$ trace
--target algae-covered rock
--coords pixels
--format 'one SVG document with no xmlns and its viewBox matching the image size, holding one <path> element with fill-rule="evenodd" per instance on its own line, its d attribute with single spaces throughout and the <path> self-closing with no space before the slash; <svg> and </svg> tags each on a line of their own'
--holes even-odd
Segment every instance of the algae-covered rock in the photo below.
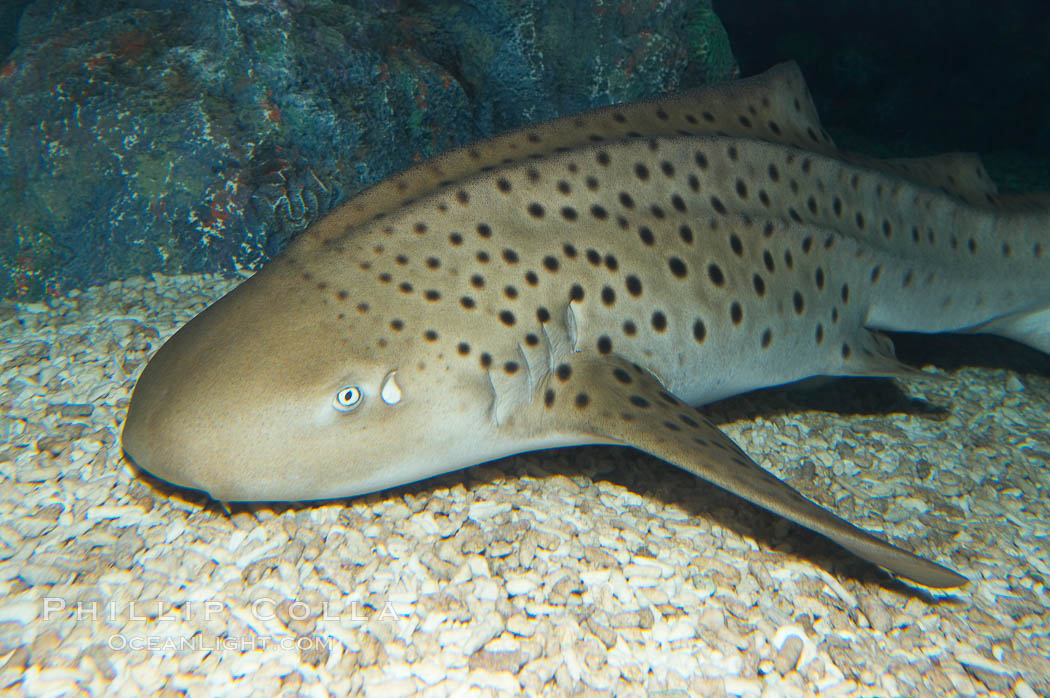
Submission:
<svg viewBox="0 0 1050 698">
<path fill-rule="evenodd" d="M 74 3 L 37 0 L 23 12 L 14 50 L 0 71 L 0 297 L 31 299 L 59 290 L 147 272 L 211 271 L 257 265 L 281 249 L 289 238 L 348 196 L 397 170 L 449 148 L 535 120 L 729 78 L 736 70 L 722 26 L 706 3 L 612 3 L 601 0 L 490 0 L 427 2 L 400 0 L 217 0 L 194 3 L 131 0 Z"/>
</svg>

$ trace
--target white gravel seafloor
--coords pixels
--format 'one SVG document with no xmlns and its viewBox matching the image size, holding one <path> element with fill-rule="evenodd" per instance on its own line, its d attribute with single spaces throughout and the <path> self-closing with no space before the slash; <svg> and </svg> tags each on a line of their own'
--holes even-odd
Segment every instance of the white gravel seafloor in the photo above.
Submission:
<svg viewBox="0 0 1050 698">
<path fill-rule="evenodd" d="M 711 413 L 752 456 L 809 496 L 868 530 L 884 533 L 905 547 L 956 568 L 974 581 L 958 593 L 933 595 L 901 585 L 829 543 L 664 464 L 627 449 L 591 448 L 529 454 L 371 496 L 313 505 L 235 507 L 231 516 L 214 503 L 145 478 L 121 457 L 118 436 L 131 387 L 149 355 L 182 323 L 234 284 L 219 277 L 158 278 L 110 284 L 47 304 L 0 307 L 0 399 L 4 440 L 0 448 L 0 691 L 31 695 L 345 695 L 641 694 L 684 695 L 1050 695 L 1050 518 L 1046 513 L 1050 480 L 1050 362 L 1031 372 L 994 368 L 930 369 L 948 380 L 912 379 L 897 382 L 851 381 L 813 392 L 769 391 L 716 405 Z"/>
</svg>

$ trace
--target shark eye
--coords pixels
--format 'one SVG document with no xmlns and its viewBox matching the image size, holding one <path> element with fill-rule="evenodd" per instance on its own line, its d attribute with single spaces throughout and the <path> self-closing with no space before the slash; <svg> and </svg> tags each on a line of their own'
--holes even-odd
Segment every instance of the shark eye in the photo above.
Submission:
<svg viewBox="0 0 1050 698">
<path fill-rule="evenodd" d="M 362 400 L 362 394 L 359 388 L 355 386 L 350 386 L 342 389 L 336 394 L 333 400 L 333 407 L 337 410 L 344 413 L 352 411 L 359 405 Z"/>
</svg>

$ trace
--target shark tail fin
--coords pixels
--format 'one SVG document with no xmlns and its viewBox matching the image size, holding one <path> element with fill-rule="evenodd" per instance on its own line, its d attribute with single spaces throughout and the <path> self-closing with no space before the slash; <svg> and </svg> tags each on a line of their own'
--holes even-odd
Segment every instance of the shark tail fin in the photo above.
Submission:
<svg viewBox="0 0 1050 698">
<path fill-rule="evenodd" d="M 533 403 L 533 408 L 542 412 L 540 419 L 548 429 L 572 429 L 577 437 L 586 437 L 589 442 L 619 443 L 640 449 L 807 528 L 824 535 L 855 554 L 898 575 L 932 588 L 949 588 L 964 585 L 967 580 L 955 572 L 896 547 L 856 527 L 809 500 L 758 465 L 697 410 L 685 404 L 666 391 L 655 376 L 636 365 L 615 357 L 589 356 L 581 352 L 570 357 L 541 387 L 544 399 Z"/>
</svg>

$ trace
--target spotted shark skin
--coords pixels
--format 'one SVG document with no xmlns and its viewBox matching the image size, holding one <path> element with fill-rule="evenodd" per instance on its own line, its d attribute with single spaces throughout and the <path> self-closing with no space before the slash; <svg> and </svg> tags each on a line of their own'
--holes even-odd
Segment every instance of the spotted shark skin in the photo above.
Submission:
<svg viewBox="0 0 1050 698">
<path fill-rule="evenodd" d="M 135 386 L 121 438 L 126 454 L 143 469 L 177 485 L 202 490 L 220 501 L 316 500 L 372 492 L 520 452 L 581 444 L 623 445 L 638 448 L 819 533 L 897 575 L 936 589 L 963 585 L 966 578 L 868 534 L 806 499 L 760 467 L 695 408 L 724 397 L 817 375 L 891 376 L 913 371 L 899 364 L 881 330 L 997 332 L 1050 352 L 1050 243 L 1045 200 L 1003 200 L 974 155 L 955 154 L 905 161 L 866 160 L 840 153 L 822 128 L 797 65 L 783 64 L 759 76 L 651 102 L 616 106 L 537 125 L 446 154 L 399 174 L 352 199 L 305 232 L 265 268 L 189 322 L 155 354 Z"/>
</svg>

